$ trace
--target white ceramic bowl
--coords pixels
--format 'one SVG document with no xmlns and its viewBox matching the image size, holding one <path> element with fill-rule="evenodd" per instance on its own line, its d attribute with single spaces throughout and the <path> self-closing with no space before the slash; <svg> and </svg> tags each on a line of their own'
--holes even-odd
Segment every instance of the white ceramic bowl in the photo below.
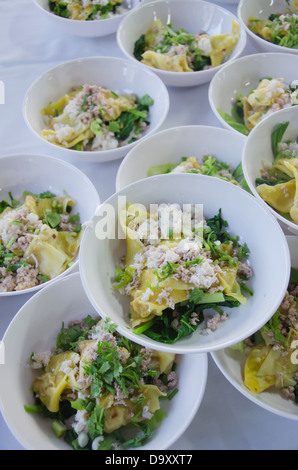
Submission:
<svg viewBox="0 0 298 470">
<path fill-rule="evenodd" d="M 263 161 L 267 164 L 271 165 L 273 161 L 273 155 L 271 145 L 271 136 L 272 132 L 278 124 L 290 121 L 282 140 L 292 140 L 297 138 L 298 134 L 298 106 L 290 107 L 273 114 L 260 123 L 253 129 L 247 138 L 243 149 L 242 162 L 243 172 L 248 185 L 251 191 L 264 207 L 274 215 L 284 229 L 288 229 L 292 233 L 298 235 L 298 225 L 282 216 L 265 202 L 257 192 L 255 182 L 256 178 L 261 176 L 260 172 L 263 167 Z"/>
<path fill-rule="evenodd" d="M 298 54 L 298 49 L 280 46 L 272 43 L 258 36 L 248 28 L 248 21 L 250 17 L 255 17 L 262 20 L 268 19 L 272 13 L 281 13 L 286 12 L 289 6 L 286 0 L 240 0 L 237 10 L 237 15 L 241 23 L 253 45 L 260 51 L 265 52 L 286 52 L 294 54 Z M 293 5 L 293 0 L 290 0 L 290 5 Z"/>
<path fill-rule="evenodd" d="M 86 58 L 76 59 L 60 64 L 41 75 L 30 87 L 26 94 L 24 102 L 24 117 L 27 124 L 32 131 L 44 144 L 49 150 L 53 150 L 68 158 L 78 160 L 90 162 L 104 162 L 122 158 L 136 143 L 131 143 L 115 149 L 92 151 L 82 151 L 64 148 L 51 143 L 42 138 L 40 134 L 45 127 L 40 110 L 49 103 L 57 100 L 70 91 L 72 87 L 86 84 L 103 86 L 111 90 L 121 93 L 135 93 L 139 98 L 146 94 L 150 95 L 154 102 L 149 111 L 150 124 L 143 135 L 149 135 L 158 130 L 166 118 L 169 110 L 169 96 L 166 87 L 156 74 L 125 59 L 110 57 L 88 57 Z"/>
<path fill-rule="evenodd" d="M 156 166 L 168 163 L 180 163 L 183 156 L 189 157 L 194 156 L 200 161 L 204 155 L 210 154 L 234 168 L 241 162 L 241 157 L 245 139 L 243 135 L 220 128 L 209 126 L 198 126 L 196 125 L 171 128 L 161 131 L 145 139 L 135 146 L 126 156 L 121 163 L 117 173 L 116 182 L 116 191 L 136 181 L 147 177 L 148 169 L 152 166 Z"/>
<path fill-rule="evenodd" d="M 260 80 L 267 77 L 278 78 L 283 78 L 286 85 L 290 85 L 291 81 L 296 80 L 295 70 L 298 70 L 298 56 L 293 56 L 293 54 L 281 53 L 259 53 L 238 58 L 234 61 L 220 69 L 212 79 L 209 86 L 208 93 L 209 104 L 215 116 L 223 127 L 235 131 L 235 129 L 225 121 L 219 112 L 219 110 L 224 114 L 231 114 L 232 107 L 237 95 L 241 94 L 246 97 L 252 90 L 258 86 Z"/>
<path fill-rule="evenodd" d="M 0 157 L 0 200 L 9 199 L 9 192 L 11 192 L 13 197 L 17 200 L 22 197 L 23 191 L 29 191 L 36 194 L 49 190 L 57 195 L 63 195 L 64 189 L 76 202 L 73 213 L 79 212 L 81 222 L 84 223 L 91 220 L 100 202 L 99 196 L 91 181 L 86 176 L 86 175 L 74 166 L 61 160 L 50 156 L 30 154 L 19 154 L 17 155 L 9 155 Z M 26 293 L 32 293 L 54 282 L 54 279 L 43 284 L 19 291 L 7 292 L 0 292 L 0 296 L 14 296 Z M 73 265 L 57 277 L 55 279 L 60 279 L 65 275 L 71 272 L 78 267 L 78 255 Z"/>
<path fill-rule="evenodd" d="M 234 5 L 238 4 L 239 2 L 239 0 L 217 0 L 217 3 L 225 5 L 225 4 Z"/>
<path fill-rule="evenodd" d="M 216 72 L 222 65 L 204 70 L 193 72 L 178 72 L 166 71 L 152 68 L 138 61 L 133 55 L 133 51 L 135 42 L 140 36 L 146 32 L 156 18 L 158 18 L 165 24 L 171 22 L 174 30 L 183 28 L 188 32 L 193 34 L 203 31 L 210 35 L 229 33 L 231 32 L 233 19 L 239 22 L 235 15 L 221 7 L 205 1 L 197 0 L 164 0 L 144 4 L 127 15 L 121 22 L 117 31 L 117 40 L 120 48 L 126 57 L 138 63 L 141 67 L 153 70 L 162 79 L 166 85 L 179 87 L 200 85 L 209 81 Z M 226 62 L 226 63 L 241 55 L 246 43 L 246 33 L 242 27 L 240 38 L 236 46 Z"/>
<path fill-rule="evenodd" d="M 3 338 L 4 363 L 0 367 L 1 388 L 0 393 L 0 403 L 1 411 L 6 422 L 16 439 L 28 450 L 66 450 L 70 448 L 63 440 L 56 438 L 51 429 L 51 420 L 45 419 L 35 414 L 29 414 L 24 409 L 24 404 L 33 404 L 33 396 L 30 388 L 36 373 L 27 366 L 32 352 L 45 351 L 54 346 L 57 334 L 60 330 L 64 321 L 66 327 L 70 321 L 82 319 L 89 314 L 94 317 L 98 316 L 88 300 L 82 286 L 79 274 L 75 273 L 70 275 L 55 283 L 33 296 L 20 310 L 10 324 Z M 196 356 L 182 356 L 177 359 L 177 372 L 179 376 L 179 391 L 170 402 L 165 400 L 161 403 L 167 411 L 167 416 L 141 450 L 160 450 L 167 449 L 181 436 L 195 416 L 202 400 L 206 385 L 208 364 L 206 355 L 201 354 Z"/>
<path fill-rule="evenodd" d="M 244 361 L 243 357 L 239 352 L 230 350 L 221 350 L 211 353 L 213 359 L 222 373 L 231 384 L 242 394 L 257 405 L 267 410 L 280 416 L 298 421 L 298 406 L 293 401 L 282 398 L 279 392 L 271 389 L 265 391 L 259 394 L 252 394 L 245 386 L 243 382 L 243 371 Z M 289 247 L 291 256 L 291 264 L 294 268 L 298 268 L 298 236 L 286 236 Z"/>
<path fill-rule="evenodd" d="M 109 318 L 119 326 L 119 331 L 136 342 L 159 350 L 175 352 L 180 354 L 206 352 L 219 349 L 237 342 L 247 336 L 248 332 L 254 332 L 270 317 L 280 303 L 288 283 L 290 264 L 288 249 L 284 235 L 277 221 L 254 197 L 244 190 L 217 178 L 195 174 L 166 174 L 137 181 L 117 192 L 104 203 L 93 220 L 93 224 L 84 234 L 80 255 L 80 271 L 83 284 L 91 303 L 102 316 Z M 205 328 L 204 321 L 194 334 L 172 344 L 166 344 L 155 341 L 142 334 L 135 335 L 129 323 L 129 297 L 114 292 L 112 288 L 116 266 L 121 258 L 126 252 L 126 243 L 117 227 L 118 213 L 128 202 L 144 204 L 149 210 L 151 204 L 171 203 L 186 204 L 203 204 L 203 211 L 205 218 L 214 217 L 221 207 L 223 218 L 228 221 L 230 234 L 239 235 L 242 242 L 246 242 L 251 252 L 249 260 L 255 275 L 250 280 L 254 295 L 248 299 L 247 304 L 233 310 L 228 320 L 222 324 L 213 334 L 207 335 L 201 331 Z M 272 272 L 276 273 L 273 278 L 267 274 Z M 274 245 L 274 258 L 271 254 Z M 270 233 L 270 243 L 267 242 Z"/>
<path fill-rule="evenodd" d="M 132 9 L 136 7 L 140 4 L 140 0 L 123 0 L 123 10 L 121 13 L 106 19 L 94 20 L 87 21 L 77 20 L 61 17 L 53 13 L 50 9 L 48 0 L 34 0 L 35 5 L 38 7 L 39 13 L 45 17 L 51 23 L 53 27 L 58 28 L 66 33 L 83 37 L 100 37 L 115 33 L 121 21 L 128 13 Z"/>
</svg>

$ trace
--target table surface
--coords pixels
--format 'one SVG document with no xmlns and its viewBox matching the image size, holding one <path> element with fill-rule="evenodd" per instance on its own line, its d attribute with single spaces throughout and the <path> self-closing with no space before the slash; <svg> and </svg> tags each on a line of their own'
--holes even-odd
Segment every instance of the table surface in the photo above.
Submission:
<svg viewBox="0 0 298 470">
<path fill-rule="evenodd" d="M 0 0 L 0 80 L 5 84 L 5 104 L 0 104 L 0 156 L 21 153 L 48 154 L 47 148 L 28 130 L 23 118 L 22 109 L 25 93 L 32 82 L 44 72 L 61 62 L 80 57 L 95 56 L 105 56 L 124 57 L 117 44 L 115 34 L 100 38 L 84 38 L 69 36 L 60 31 L 54 31 L 51 23 L 39 13 L 32 0 Z M 261 408 L 243 396 L 225 379 L 209 354 L 208 361 L 208 377 L 205 394 L 200 407 L 190 426 L 169 450 L 291 450 L 298 449 L 298 422 L 280 417 Z M 169 114 L 161 129 L 184 125 L 211 125 L 221 127 L 212 112 L 208 100 L 208 83 L 197 87 L 185 88 L 169 88 L 170 102 Z M 96 163 L 72 162 L 88 176 L 97 188 L 102 202 L 115 191 L 115 179 L 121 160 L 104 163 Z M 11 298 L 0 298 L 0 339 L 4 334 L 7 327 L 24 302 L 30 298 L 29 293 Z M 2 416 L 0 416 L 0 450 L 23 450 L 22 445 L 14 438 Z M 236 14 L 236 4 L 212 1 Z M 257 53 L 248 38 L 244 54 Z M 14 138 L 16 128 L 18 139 Z"/>
</svg>

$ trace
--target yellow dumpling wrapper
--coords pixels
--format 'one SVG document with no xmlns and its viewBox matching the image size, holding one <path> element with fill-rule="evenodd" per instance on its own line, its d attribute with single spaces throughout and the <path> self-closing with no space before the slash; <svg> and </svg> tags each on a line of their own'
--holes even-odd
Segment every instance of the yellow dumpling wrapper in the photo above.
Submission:
<svg viewBox="0 0 298 470">
<path fill-rule="evenodd" d="M 250 352 L 245 362 L 244 371 L 244 384 L 251 392 L 256 394 L 261 392 L 267 389 L 273 385 L 275 381 L 273 377 L 269 375 L 263 376 L 258 376 L 258 372 L 262 364 L 266 358 L 271 348 L 262 343 L 261 345 L 255 346 Z"/>
<path fill-rule="evenodd" d="M 154 286 L 157 280 L 157 278 L 153 271 L 154 270 L 145 269 L 140 276 L 140 283 L 137 289 L 133 289 L 131 292 L 131 311 L 132 327 L 134 328 L 142 323 L 149 321 L 155 316 L 161 316 L 164 310 L 169 307 L 165 297 L 158 301 L 158 297 L 162 294 L 164 289 L 171 288 L 169 294 L 171 297 L 174 304 L 184 301 L 188 298 L 188 292 L 193 286 L 182 281 L 171 278 L 167 278 L 165 281 L 161 281 L 158 289 L 153 288 L 150 293 L 150 295 L 145 295 L 149 285 Z"/>
<path fill-rule="evenodd" d="M 158 17 L 153 23 L 152 25 L 147 31 L 145 35 L 145 39 L 148 49 L 152 49 L 164 38 L 163 34 L 164 26 L 162 22 Z"/>
<path fill-rule="evenodd" d="M 65 253 L 58 249 L 47 241 L 38 236 L 31 241 L 24 253 L 24 259 L 31 264 L 35 264 L 41 274 L 46 276 L 48 279 L 52 279 L 60 274 L 65 270 L 66 266 L 70 259 Z"/>
<path fill-rule="evenodd" d="M 246 99 L 243 99 L 244 120 L 246 126 L 249 131 L 251 131 L 260 121 L 263 115 L 263 111 L 257 111 L 251 114 L 250 113 L 251 109 Z"/>
<path fill-rule="evenodd" d="M 131 417 L 132 411 L 126 402 L 129 400 L 125 400 L 125 405 L 121 404 L 115 405 L 110 407 L 106 409 L 105 417 L 104 430 L 107 433 L 111 433 L 116 430 L 126 425 L 131 421 Z"/>
<path fill-rule="evenodd" d="M 179 169 L 180 167 L 189 166 L 190 163 L 191 165 L 192 169 L 199 169 L 199 165 L 197 160 L 196 157 L 190 157 L 185 160 L 178 165 Z"/>
<path fill-rule="evenodd" d="M 78 129 L 69 127 L 67 135 L 64 135 L 63 141 L 59 140 L 57 136 L 57 131 L 50 129 L 46 129 L 42 130 L 41 135 L 44 139 L 56 145 L 61 146 L 67 148 L 71 148 L 83 141 L 90 138 L 94 135 L 90 129 L 84 130 L 82 128 Z"/>
<path fill-rule="evenodd" d="M 74 387 L 81 388 L 75 378 L 74 369 L 79 359 L 79 355 L 76 353 L 68 351 L 52 357 L 45 369 L 45 373 L 39 377 L 35 378 L 32 385 L 33 391 L 38 394 L 39 397 L 43 404 L 52 412 L 58 412 L 60 399 L 62 392 L 66 389 L 70 389 Z M 61 369 L 62 365 L 66 360 L 68 367 L 72 367 L 73 369 L 70 373 L 66 374 Z"/>
<path fill-rule="evenodd" d="M 158 410 L 160 409 L 160 405 L 159 398 L 166 395 L 166 393 L 161 392 L 159 388 L 157 386 L 149 384 L 145 384 L 140 387 L 141 391 L 141 392 L 146 398 L 146 402 L 148 407 L 148 411 L 153 414 Z"/>
<path fill-rule="evenodd" d="M 175 354 L 171 353 L 162 352 L 162 351 L 153 350 L 152 357 L 153 361 L 155 358 L 158 362 L 158 367 L 161 374 L 164 373 L 169 374 L 172 369 L 173 364 L 175 359 Z"/>
<path fill-rule="evenodd" d="M 272 22 L 269 20 L 260 20 L 254 17 L 250 17 L 248 23 L 248 27 L 256 34 L 269 41 L 271 41 L 271 35 L 272 31 L 270 27 L 266 26 Z"/>
<path fill-rule="evenodd" d="M 53 209 L 53 203 L 54 206 L 59 205 L 61 206 L 61 212 L 66 214 L 68 206 L 72 207 L 76 204 L 75 200 L 68 195 L 64 196 L 57 196 L 49 198 L 40 198 L 36 199 L 36 198 L 30 195 L 26 195 L 24 203 L 24 206 L 27 207 L 30 212 L 33 212 L 38 215 L 41 219 L 44 217 L 45 211 Z"/>
<path fill-rule="evenodd" d="M 136 422 L 142 421 L 144 419 L 142 416 L 142 409 L 145 405 L 148 409 L 148 412 L 153 414 L 160 409 L 159 397 L 167 395 L 160 391 L 157 386 L 148 384 L 149 385 L 143 385 L 138 389 L 139 395 L 143 395 L 145 398 L 145 403 L 140 406 L 140 405 L 128 399 L 124 399 L 125 404 L 119 404 L 110 406 L 106 410 L 104 429 L 105 432 L 110 433 L 129 423 L 131 420 L 133 415 Z"/>
<path fill-rule="evenodd" d="M 64 108 L 69 102 L 72 96 L 68 95 L 63 95 L 61 99 L 54 103 L 50 103 L 41 110 L 41 113 L 44 117 L 45 115 L 54 117 L 58 114 L 62 113 Z"/>
<path fill-rule="evenodd" d="M 298 172 L 296 167 L 298 164 L 298 159 L 296 159 L 286 160 L 285 158 L 283 163 L 290 172 L 291 170 L 293 174 L 295 179 L 295 183 L 296 189 L 292 207 L 290 209 L 290 215 L 293 220 L 297 225 L 298 223 Z"/>
<path fill-rule="evenodd" d="M 175 55 L 171 56 L 166 55 L 153 51 L 148 50 L 143 53 L 141 62 L 146 65 L 159 69 L 167 71 L 180 72 L 192 72 L 193 70 L 188 66 L 187 57 L 185 53 Z"/>
<path fill-rule="evenodd" d="M 283 83 L 283 78 L 275 79 L 276 84 L 273 88 L 271 85 L 273 80 L 266 79 L 262 79 L 259 84 L 247 97 L 243 97 L 242 99 L 244 116 L 244 120 L 247 128 L 250 130 L 258 124 L 262 117 L 264 112 L 265 112 L 284 94 Z"/>
<path fill-rule="evenodd" d="M 270 85 L 272 84 L 272 80 L 268 79 L 262 79 L 259 84 L 257 88 L 252 91 L 247 97 L 248 102 L 253 109 L 257 109 L 259 108 L 263 109 L 263 107 L 268 107 L 275 103 L 276 100 L 284 93 L 283 84 L 283 78 L 273 80 L 276 82 L 277 80 L 276 86 L 272 87 Z"/>
<path fill-rule="evenodd" d="M 238 266 L 233 267 L 225 266 L 221 270 L 222 272 L 218 274 L 218 278 L 222 287 L 224 293 L 229 296 L 234 298 L 240 302 L 241 304 L 245 304 L 247 300 L 245 296 L 241 294 L 241 290 L 236 278 L 237 278 L 237 274 Z"/>
<path fill-rule="evenodd" d="M 151 319 L 155 316 L 161 316 L 163 311 L 168 307 L 165 299 L 162 299 L 162 303 L 158 303 L 156 299 L 158 295 L 158 293 L 154 293 L 151 300 L 142 300 L 143 291 L 136 298 L 132 292 L 131 308 L 132 326 L 133 328 Z M 187 299 L 188 297 L 187 291 L 183 290 L 174 290 L 169 293 L 175 304 L 183 301 Z M 159 290 L 159 294 L 162 292 Z"/>
<path fill-rule="evenodd" d="M 122 230 L 125 236 L 126 240 L 126 254 L 125 261 L 126 267 L 133 264 L 136 253 L 140 251 L 144 246 L 139 237 L 137 233 L 136 228 L 141 224 L 147 220 L 148 216 L 147 211 L 141 206 L 131 204 L 127 206 L 127 208 L 121 211 L 119 215 L 119 223 Z"/>
<path fill-rule="evenodd" d="M 210 56 L 211 62 L 212 67 L 215 67 L 221 64 L 227 56 L 229 56 L 236 46 L 239 40 L 240 36 L 240 26 L 237 21 L 233 20 L 232 25 L 232 32 L 223 34 L 210 36 L 206 35 L 201 35 L 207 37 L 210 39 L 212 50 L 209 54 L 203 53 L 203 55 Z"/>
<path fill-rule="evenodd" d="M 244 370 L 244 383 L 252 393 L 259 393 L 267 389 L 273 385 L 278 388 L 281 388 L 297 384 L 294 378 L 298 369 L 298 365 L 291 360 L 291 348 L 287 350 L 288 354 L 284 354 L 283 350 L 262 343 L 252 348 L 246 360 Z"/>
<path fill-rule="evenodd" d="M 272 186 L 265 184 L 257 185 L 256 189 L 261 198 L 277 211 L 285 213 L 289 213 L 293 205 L 295 197 L 296 191 L 296 184 L 295 180 L 290 180 L 290 181 Z"/>
</svg>

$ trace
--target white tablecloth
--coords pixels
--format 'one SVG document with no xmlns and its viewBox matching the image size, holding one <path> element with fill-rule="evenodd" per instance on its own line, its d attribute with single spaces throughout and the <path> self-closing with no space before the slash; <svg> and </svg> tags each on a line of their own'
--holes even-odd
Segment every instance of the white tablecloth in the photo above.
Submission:
<svg viewBox="0 0 298 470">
<path fill-rule="evenodd" d="M 0 104 L 0 156 L 18 153 L 48 154 L 48 150 L 28 129 L 23 119 L 22 108 L 24 97 L 27 89 L 38 76 L 58 63 L 80 57 L 107 55 L 119 57 L 123 56 L 117 45 L 115 34 L 102 38 L 91 39 L 69 36 L 60 31 L 53 30 L 52 23 L 42 16 L 31 0 L 0 0 L 0 80 L 5 84 L 5 104 Z M 260 408 L 241 395 L 223 376 L 209 355 L 209 366 L 206 390 L 201 406 L 190 426 L 178 441 L 172 446 L 171 450 L 248 450 L 267 449 L 290 450 L 298 449 L 298 422 L 282 418 Z M 192 124 L 219 125 L 209 106 L 207 93 L 209 84 L 183 89 L 169 87 L 170 101 L 170 109 L 169 114 L 162 128 Z M 120 160 L 107 163 L 97 164 L 72 162 L 88 175 L 96 186 L 102 202 L 115 191 L 115 179 Z M 0 298 L 0 338 L 19 309 L 30 296 L 26 294 L 12 298 Z M 21 446 L 11 433 L 2 416 L 0 416 L 0 450 L 22 450 Z M 248 39 L 244 55 L 257 52 Z M 220 5 L 236 14 L 236 5 L 220 3 Z M 5 387 L 6 383 L 0 383 L 0 387 Z"/>
</svg>

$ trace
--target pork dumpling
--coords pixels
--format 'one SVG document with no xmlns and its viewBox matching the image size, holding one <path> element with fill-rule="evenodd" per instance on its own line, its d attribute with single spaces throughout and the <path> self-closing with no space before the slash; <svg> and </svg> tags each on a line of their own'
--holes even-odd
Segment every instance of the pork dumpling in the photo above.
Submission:
<svg viewBox="0 0 298 470">
<path fill-rule="evenodd" d="M 141 62 L 146 65 L 159 69 L 168 71 L 181 72 L 191 72 L 193 71 L 188 65 L 186 54 L 184 53 L 171 56 L 166 55 L 156 52 L 148 50 L 143 53 Z"/>
</svg>

